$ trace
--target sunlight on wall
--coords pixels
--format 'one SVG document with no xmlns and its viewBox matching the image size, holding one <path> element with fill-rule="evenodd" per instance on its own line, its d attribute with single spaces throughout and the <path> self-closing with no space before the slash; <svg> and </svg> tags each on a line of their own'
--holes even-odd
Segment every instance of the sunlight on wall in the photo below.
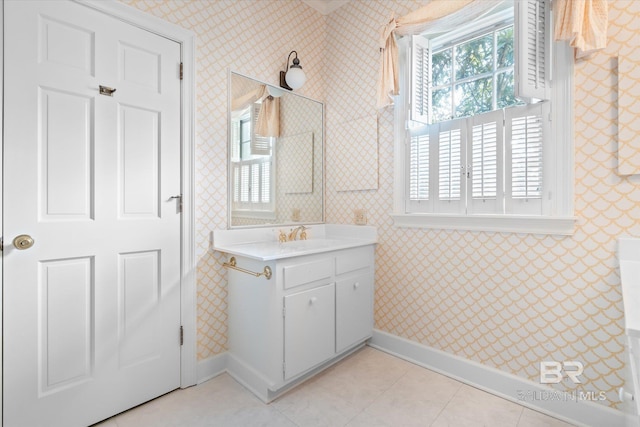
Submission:
<svg viewBox="0 0 640 427">
<path fill-rule="evenodd" d="M 579 220 L 574 237 L 405 229 L 395 228 L 389 214 L 392 210 L 393 162 L 393 115 L 390 109 L 378 112 L 379 190 L 337 193 L 338 176 L 327 176 L 326 205 L 327 222 L 352 223 L 353 209 L 365 208 L 369 224 L 379 227 L 376 285 L 376 328 L 538 382 L 540 361 L 580 360 L 585 366 L 583 390 L 607 392 L 607 405 L 618 407 L 615 391 L 623 383 L 624 351 L 622 302 L 616 256 L 616 237 L 623 235 L 640 236 L 640 178 L 616 176 L 617 53 L 631 48 L 640 30 L 629 24 L 640 19 L 640 2 L 614 0 L 610 2 L 609 48 L 576 64 L 575 87 L 575 211 Z M 275 84 L 278 70 L 284 67 L 285 57 L 290 50 L 297 49 L 309 80 L 302 93 L 327 102 L 327 165 L 346 148 L 336 145 L 338 124 L 375 113 L 375 91 L 378 68 L 378 31 L 393 12 L 399 17 L 427 2 L 411 0 L 353 1 L 325 17 L 298 2 L 260 1 L 178 1 L 126 0 L 130 4 L 197 33 L 198 86 L 197 209 L 199 255 L 198 290 L 198 359 L 202 360 L 226 350 L 226 276 L 219 266 L 221 257 L 207 252 L 210 230 L 226 227 L 226 67 Z"/>
<path fill-rule="evenodd" d="M 198 361 L 226 351 L 227 340 L 226 291 L 226 273 L 221 266 L 222 256 L 209 250 L 211 230 L 227 228 L 227 82 L 229 69 L 277 86 L 280 70 L 284 70 L 288 53 L 296 49 L 308 79 L 304 87 L 296 92 L 315 99 L 322 99 L 322 56 L 324 51 L 325 19 L 311 8 L 300 2 L 286 2 L 286 7 L 278 0 L 247 1 L 227 0 L 178 1 L 173 0 L 122 0 L 127 4 L 190 30 L 196 34 L 196 59 L 197 63 L 196 92 L 196 206 L 198 265 L 197 321 L 198 325 Z"/>
</svg>

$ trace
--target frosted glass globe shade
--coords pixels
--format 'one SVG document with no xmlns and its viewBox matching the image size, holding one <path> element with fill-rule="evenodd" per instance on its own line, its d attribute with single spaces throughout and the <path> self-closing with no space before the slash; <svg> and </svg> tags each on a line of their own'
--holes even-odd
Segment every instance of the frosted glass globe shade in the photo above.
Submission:
<svg viewBox="0 0 640 427">
<path fill-rule="evenodd" d="M 287 85 L 293 89 L 293 90 L 298 89 L 303 86 L 306 80 L 306 77 L 302 69 L 303 68 L 291 66 L 287 72 L 285 78 Z"/>
</svg>

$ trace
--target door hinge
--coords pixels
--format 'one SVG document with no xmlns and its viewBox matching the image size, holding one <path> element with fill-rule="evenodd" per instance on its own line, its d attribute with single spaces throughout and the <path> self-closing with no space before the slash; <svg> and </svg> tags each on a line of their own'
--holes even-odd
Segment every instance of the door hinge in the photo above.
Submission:
<svg viewBox="0 0 640 427">
<path fill-rule="evenodd" d="M 182 325 L 180 327 L 180 345 L 181 347 L 184 343 L 184 329 Z"/>
<path fill-rule="evenodd" d="M 3 251 L 4 249 L 3 242 L 3 238 L 0 238 L 0 251 Z"/>
<path fill-rule="evenodd" d="M 284 319 L 285 316 L 286 318 L 286 307 L 283 307 L 282 314 Z"/>
<path fill-rule="evenodd" d="M 180 80 L 183 80 L 183 64 L 181 61 L 179 69 L 179 76 Z"/>
</svg>

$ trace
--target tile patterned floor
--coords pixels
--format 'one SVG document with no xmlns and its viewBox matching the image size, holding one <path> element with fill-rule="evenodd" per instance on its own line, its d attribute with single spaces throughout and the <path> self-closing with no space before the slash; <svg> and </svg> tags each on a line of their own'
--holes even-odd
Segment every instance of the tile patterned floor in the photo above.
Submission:
<svg viewBox="0 0 640 427">
<path fill-rule="evenodd" d="M 202 426 L 231 427 L 258 426 L 297 427 L 325 426 L 366 427 L 456 426 L 567 427 L 569 424 L 474 388 L 444 376 L 369 347 L 365 347 L 349 357 L 279 398 L 267 406 L 225 373 L 198 386 L 173 392 L 100 423 L 95 427 L 198 427 Z"/>
</svg>

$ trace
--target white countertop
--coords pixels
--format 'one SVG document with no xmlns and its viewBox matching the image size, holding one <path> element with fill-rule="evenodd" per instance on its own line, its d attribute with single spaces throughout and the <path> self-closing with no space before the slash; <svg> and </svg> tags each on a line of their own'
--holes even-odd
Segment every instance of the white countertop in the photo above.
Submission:
<svg viewBox="0 0 640 427">
<path fill-rule="evenodd" d="M 277 239 L 281 230 L 287 233 L 296 226 L 286 226 L 278 227 L 229 230 L 214 230 L 213 249 L 227 254 L 246 257 L 264 261 L 307 255 L 374 244 L 377 244 L 377 231 L 375 227 L 369 226 L 341 225 L 337 224 L 319 224 L 307 226 L 307 240 L 298 240 L 281 243 Z"/>
</svg>

